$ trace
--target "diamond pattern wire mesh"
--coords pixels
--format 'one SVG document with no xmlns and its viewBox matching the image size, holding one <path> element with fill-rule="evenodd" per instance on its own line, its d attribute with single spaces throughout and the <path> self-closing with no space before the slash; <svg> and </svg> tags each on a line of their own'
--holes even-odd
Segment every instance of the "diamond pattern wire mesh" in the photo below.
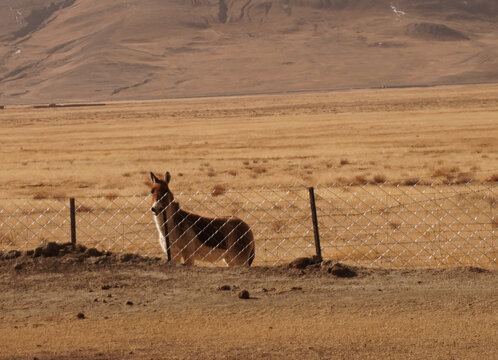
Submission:
<svg viewBox="0 0 498 360">
<path fill-rule="evenodd" d="M 470 184 L 459 185 L 431 185 L 395 186 L 388 184 L 319 187 L 315 188 L 315 195 L 323 258 L 361 266 L 393 268 L 434 268 L 456 266 L 478 266 L 488 268 L 498 268 L 498 244 L 497 189 L 495 184 Z M 175 197 L 182 209 L 207 217 L 236 216 L 250 225 L 254 235 L 256 247 L 255 265 L 271 265 L 289 262 L 298 257 L 315 255 L 315 250 L 308 189 L 302 187 L 235 191 L 229 191 L 217 196 L 201 192 L 192 194 L 176 193 Z M 158 242 L 158 235 L 150 208 L 151 196 L 130 196 L 132 197 L 76 198 L 76 230 L 78 243 L 115 252 L 129 252 L 152 256 L 165 256 Z M 0 251 L 32 249 L 49 241 L 66 242 L 71 240 L 69 199 L 0 199 Z"/>
<path fill-rule="evenodd" d="M 69 242 L 71 238 L 66 235 L 70 233 L 69 201 L 45 199 L 41 200 L 13 199 L 2 199 L 0 202 L 0 251 L 32 249 L 42 243 L 56 239 L 67 239 Z"/>
<path fill-rule="evenodd" d="M 470 184 L 466 185 L 401 186 L 373 185 L 330 188 L 321 187 L 316 190 L 317 204 L 323 258 L 332 258 L 357 265 L 399 268 L 433 268 L 453 266 L 477 266 L 496 268 L 498 263 L 498 240 L 496 232 L 498 226 L 496 214 L 497 194 L 496 188 Z"/>
</svg>

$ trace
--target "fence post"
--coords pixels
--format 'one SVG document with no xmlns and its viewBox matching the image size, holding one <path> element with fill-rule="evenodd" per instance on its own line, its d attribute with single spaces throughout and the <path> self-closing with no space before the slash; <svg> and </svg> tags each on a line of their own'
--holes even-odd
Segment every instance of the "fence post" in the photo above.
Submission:
<svg viewBox="0 0 498 360">
<path fill-rule="evenodd" d="M 171 261 L 171 255 L 170 248 L 169 235 L 167 221 L 166 215 L 166 211 L 164 209 L 163 214 L 163 224 L 165 236 L 166 247 L 167 251 L 167 255 L 168 261 Z"/>
<path fill-rule="evenodd" d="M 75 216 L 76 212 L 75 205 L 75 200 L 74 198 L 70 198 L 70 214 L 71 234 L 71 242 L 74 244 L 76 244 L 76 220 Z"/>
<path fill-rule="evenodd" d="M 314 188 L 309 186 L 308 191 L 309 189 L 310 205 L 311 209 L 313 226 L 314 232 L 314 237 L 316 252 L 316 257 L 320 260 L 322 260 L 321 249 L 319 234 L 316 208 L 314 192 Z"/>
</svg>

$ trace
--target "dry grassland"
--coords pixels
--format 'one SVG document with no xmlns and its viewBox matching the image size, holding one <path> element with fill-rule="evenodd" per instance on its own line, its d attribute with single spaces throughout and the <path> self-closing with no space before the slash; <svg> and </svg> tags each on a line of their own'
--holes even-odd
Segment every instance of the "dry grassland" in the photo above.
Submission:
<svg viewBox="0 0 498 360">
<path fill-rule="evenodd" d="M 102 107 L 34 109 L 30 107 L 8 107 L 0 112 L 0 162 L 2 166 L 2 181 L 0 197 L 56 198 L 74 196 L 113 196 L 147 193 L 148 171 L 163 173 L 167 170 L 173 174 L 173 189 L 177 191 L 205 191 L 279 186 L 348 183 L 418 181 L 444 183 L 497 180 L 498 173 L 498 85 L 344 91 L 336 92 L 110 103 Z"/>
</svg>

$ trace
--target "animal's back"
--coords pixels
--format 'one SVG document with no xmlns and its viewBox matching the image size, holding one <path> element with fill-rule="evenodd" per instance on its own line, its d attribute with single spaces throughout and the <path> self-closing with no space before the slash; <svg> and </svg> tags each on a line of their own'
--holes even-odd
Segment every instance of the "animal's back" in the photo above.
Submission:
<svg viewBox="0 0 498 360">
<path fill-rule="evenodd" d="M 189 226 L 196 233 L 196 237 L 203 245 L 225 251 L 230 254 L 231 260 L 238 264 L 246 263 L 251 264 L 255 255 L 253 234 L 248 224 L 236 217 L 205 218 L 199 215 L 180 210 L 185 221 Z"/>
</svg>

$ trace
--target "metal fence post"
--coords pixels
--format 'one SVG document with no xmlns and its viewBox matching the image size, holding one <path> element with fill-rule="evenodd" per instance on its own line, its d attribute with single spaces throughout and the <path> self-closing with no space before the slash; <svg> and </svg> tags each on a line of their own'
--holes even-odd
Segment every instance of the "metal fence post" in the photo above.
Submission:
<svg viewBox="0 0 498 360">
<path fill-rule="evenodd" d="M 322 259 L 319 233 L 317 215 L 315 202 L 314 189 L 313 187 L 309 187 L 308 190 L 309 190 L 310 204 L 311 209 L 313 226 L 314 232 L 314 238 L 317 258 L 321 260 Z"/>
<path fill-rule="evenodd" d="M 75 200 L 74 198 L 70 198 L 70 214 L 71 234 L 71 242 L 74 244 L 76 244 L 76 217 Z"/>
<path fill-rule="evenodd" d="M 164 229 L 166 246 L 167 252 L 168 261 L 171 261 L 171 255 L 170 248 L 169 235 L 167 221 L 166 215 L 166 211 L 164 209 L 163 214 L 163 225 Z"/>
</svg>

